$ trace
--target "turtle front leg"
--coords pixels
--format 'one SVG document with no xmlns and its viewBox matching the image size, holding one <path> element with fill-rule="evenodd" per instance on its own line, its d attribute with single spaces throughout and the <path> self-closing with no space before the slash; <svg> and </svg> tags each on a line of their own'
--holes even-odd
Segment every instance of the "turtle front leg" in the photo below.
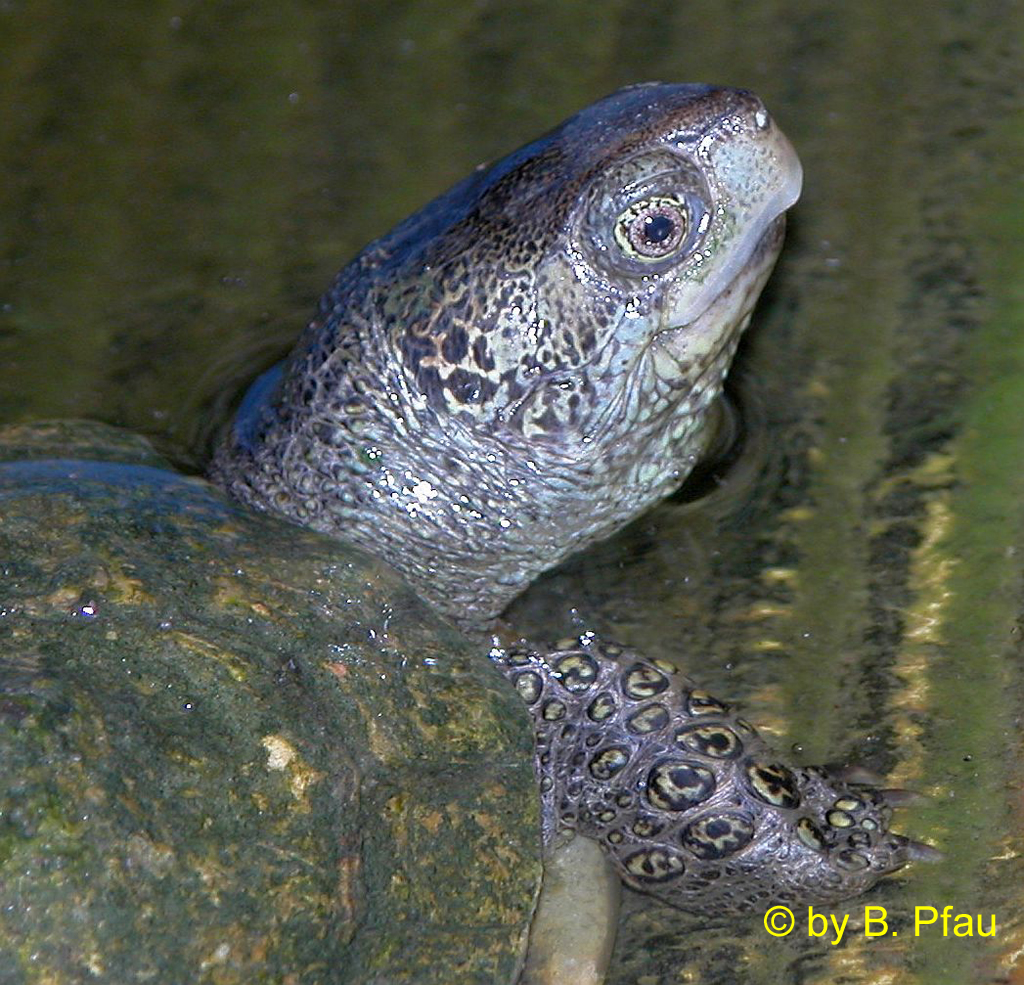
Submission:
<svg viewBox="0 0 1024 985">
<path fill-rule="evenodd" d="M 560 829 L 573 829 L 600 842 L 626 884 L 681 908 L 701 912 L 738 913 L 762 911 L 776 903 L 832 904 L 859 894 L 911 860 L 938 857 L 936 850 L 888 831 L 893 807 L 901 797 L 821 768 L 787 766 L 749 724 L 664 661 L 646 659 L 631 651 L 586 634 L 548 649 L 522 643 L 490 654 L 530 708 L 536 729 L 536 768 L 542 795 L 545 844 L 550 844 Z"/>
</svg>

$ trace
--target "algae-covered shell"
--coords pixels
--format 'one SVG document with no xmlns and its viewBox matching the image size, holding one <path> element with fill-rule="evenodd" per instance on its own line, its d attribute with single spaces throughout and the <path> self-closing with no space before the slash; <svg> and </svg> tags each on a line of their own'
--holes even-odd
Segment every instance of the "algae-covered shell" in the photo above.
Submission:
<svg viewBox="0 0 1024 985">
<path fill-rule="evenodd" d="M 386 566 L 333 541 L 236 507 L 204 481 L 167 470 L 143 440 L 96 424 L 12 426 L 0 431 L 0 764 L 0 980 L 7 982 L 328 982 L 436 982 L 510 979 L 521 956 L 541 870 L 530 733 L 518 699 L 471 643 L 433 616 Z"/>
</svg>

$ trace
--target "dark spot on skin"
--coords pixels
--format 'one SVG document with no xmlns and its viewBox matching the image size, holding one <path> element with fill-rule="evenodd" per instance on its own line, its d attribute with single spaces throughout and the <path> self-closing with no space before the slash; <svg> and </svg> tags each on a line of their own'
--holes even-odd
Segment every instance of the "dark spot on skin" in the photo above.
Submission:
<svg viewBox="0 0 1024 985">
<path fill-rule="evenodd" d="M 441 350 L 443 358 L 450 363 L 457 363 L 463 361 L 469 350 L 467 331 L 460 325 L 452 325 L 448 330 L 444 338 Z"/>
<path fill-rule="evenodd" d="M 869 863 L 867 857 L 859 852 L 851 850 L 843 850 L 835 856 L 836 866 L 847 871 L 858 871 L 867 867 Z"/>
<path fill-rule="evenodd" d="M 633 822 L 632 831 L 637 837 L 644 838 L 650 838 L 656 836 L 664 828 L 664 824 L 652 818 L 640 817 Z"/>
<path fill-rule="evenodd" d="M 572 693 L 581 693 L 589 689 L 596 680 L 598 675 L 598 665 L 589 655 L 582 653 L 573 653 L 562 657 L 555 662 L 554 668 L 562 686 Z"/>
<path fill-rule="evenodd" d="M 616 704 L 612 695 L 606 692 L 602 692 L 592 701 L 587 710 L 587 714 L 590 719 L 596 722 L 604 721 L 611 717 L 616 712 Z"/>
<path fill-rule="evenodd" d="M 666 848 L 654 848 L 640 851 L 626 857 L 623 861 L 624 868 L 630 877 L 642 883 L 658 883 L 668 881 L 681 876 L 686 868 L 682 856 Z"/>
<path fill-rule="evenodd" d="M 687 702 L 689 713 L 694 716 L 708 714 L 726 714 L 729 707 L 705 692 L 698 690 L 693 690 L 688 697 Z"/>
<path fill-rule="evenodd" d="M 658 671 L 645 664 L 636 663 L 627 669 L 622 678 L 622 690 L 627 697 L 636 700 L 642 700 L 656 696 L 668 688 L 669 684 L 668 679 Z"/>
<path fill-rule="evenodd" d="M 710 770 L 695 763 L 666 760 L 657 764 L 649 773 L 646 786 L 647 798 L 652 806 L 669 811 L 684 811 L 708 799 L 714 791 L 716 786 L 714 775 Z"/>
<path fill-rule="evenodd" d="M 755 829 L 751 821 L 742 815 L 726 814 L 701 819 L 686 827 L 681 839 L 682 845 L 702 860 L 710 860 L 719 859 L 735 853 L 747 845 L 753 838 Z"/>
<path fill-rule="evenodd" d="M 424 358 L 436 355 L 436 345 L 432 337 L 406 333 L 402 338 L 401 343 L 402 356 L 406 364 L 414 374 L 418 375 L 421 363 Z"/>
<path fill-rule="evenodd" d="M 742 744 L 733 731 L 721 725 L 705 725 L 679 729 L 675 736 L 676 743 L 682 747 L 709 757 L 719 759 L 730 759 L 738 757 L 742 750 Z"/>
<path fill-rule="evenodd" d="M 433 367 L 425 367 L 421 366 L 416 373 L 416 384 L 431 408 L 439 412 L 445 411 L 448 405 L 444 395 L 444 385 L 437 369 Z"/>
<path fill-rule="evenodd" d="M 660 705 L 651 705 L 643 708 L 631 715 L 625 724 L 629 731 L 642 735 L 651 733 L 660 730 L 668 724 L 669 716 L 667 709 Z"/>
<path fill-rule="evenodd" d="M 589 766 L 590 773 L 598 780 L 605 781 L 611 778 L 628 764 L 629 758 L 628 748 L 614 746 L 605 749 L 595 755 Z"/>
<path fill-rule="evenodd" d="M 482 404 L 492 397 L 497 390 L 497 384 L 484 376 L 470 372 L 460 367 L 451 373 L 446 383 L 447 387 L 458 402 L 466 404 Z"/>
<path fill-rule="evenodd" d="M 524 389 L 517 379 L 515 370 L 508 370 L 500 378 L 501 382 L 506 386 L 506 393 L 509 401 L 514 401 L 519 399 L 524 393 Z"/>
<path fill-rule="evenodd" d="M 796 828 L 798 837 L 802 843 L 812 850 L 819 851 L 823 850 L 825 846 L 825 839 L 820 828 L 808 818 L 801 818 L 797 821 Z"/>
<path fill-rule="evenodd" d="M 767 764 L 749 763 L 746 768 L 746 775 L 752 791 L 760 800 L 772 806 L 790 809 L 798 807 L 801 802 L 796 778 L 788 768 L 778 764 Z"/>
<path fill-rule="evenodd" d="M 486 335 L 478 335 L 474 341 L 472 346 L 473 360 L 477 367 L 486 372 L 492 371 L 495 367 L 495 362 L 488 350 Z"/>
</svg>

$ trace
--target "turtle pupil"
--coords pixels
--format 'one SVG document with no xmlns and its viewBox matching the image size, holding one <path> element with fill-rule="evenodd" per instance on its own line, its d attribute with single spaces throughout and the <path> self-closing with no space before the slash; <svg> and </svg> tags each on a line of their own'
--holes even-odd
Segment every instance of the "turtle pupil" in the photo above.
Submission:
<svg viewBox="0 0 1024 985">
<path fill-rule="evenodd" d="M 647 216 L 644 221 L 644 236 L 647 241 L 655 244 L 662 243 L 672 235 L 674 228 L 673 220 L 664 215 Z"/>
</svg>

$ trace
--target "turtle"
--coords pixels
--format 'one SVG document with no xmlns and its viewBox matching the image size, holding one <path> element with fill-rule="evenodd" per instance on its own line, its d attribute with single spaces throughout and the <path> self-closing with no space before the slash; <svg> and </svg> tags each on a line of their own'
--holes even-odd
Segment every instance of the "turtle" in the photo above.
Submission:
<svg viewBox="0 0 1024 985">
<path fill-rule="evenodd" d="M 535 833 L 548 852 L 573 834 L 597 841 L 624 883 L 684 909 L 723 914 L 757 912 L 777 903 L 834 902 L 856 894 L 930 849 L 890 831 L 891 809 L 904 799 L 854 772 L 789 766 L 730 705 L 707 694 L 672 665 L 587 633 L 546 645 L 516 640 L 497 622 L 506 606 L 542 572 L 617 529 L 680 486 L 712 440 L 718 398 L 736 347 L 782 245 L 785 212 L 800 195 L 799 158 L 760 100 L 745 89 L 650 83 L 618 90 L 537 140 L 473 174 L 365 249 L 338 275 L 289 358 L 252 384 L 210 465 L 208 476 L 238 507 L 193 480 L 176 479 L 136 448 L 122 456 L 116 481 L 128 533 L 187 542 L 176 560 L 187 571 L 203 517 L 203 533 L 261 523 L 282 555 L 314 542 L 364 585 L 330 589 L 329 564 L 309 589 L 331 615 L 369 593 L 391 640 L 381 641 L 365 615 L 355 622 L 394 658 L 394 639 L 423 634 L 433 669 L 443 649 L 479 654 L 470 679 L 505 677 L 483 702 L 518 701 L 533 723 L 534 749 L 502 780 L 507 756 L 482 765 L 478 738 L 465 740 L 487 804 L 508 801 L 510 784 L 531 773 L 540 804 Z M 383 675 L 350 633 L 339 645 L 339 657 L 316 664 L 303 657 L 301 622 L 275 674 L 312 697 L 307 744 L 338 741 L 338 702 L 323 691 L 347 680 L 367 731 L 380 716 L 367 681 Z M 294 737 L 269 728 L 257 741 L 295 802 L 312 811 L 306 791 L 332 789 L 337 814 L 364 790 L 365 761 L 330 768 L 323 748 L 310 765 Z M 45 600 L 91 628 L 116 598 L 140 604 L 147 594 L 119 562 L 71 590 L 41 591 L 47 582 L 27 559 L 13 573 L 36 587 L 21 598 L 22 615 L 38 615 Z M 519 964 L 504 957 L 457 970 L 429 949 L 401 972 L 387 962 L 394 945 L 368 946 L 354 917 L 339 923 L 370 971 L 344 980 L 509 981 Z M 68 688 L 53 685 L 55 651 L 35 648 L 7 675 L 3 711 L 14 723 L 64 721 L 71 703 Z M 53 441 L 25 440 L 19 451 L 65 463 L 22 462 L 5 471 L 8 489 L 111 483 L 67 431 Z M 127 950 L 86 955 L 83 967 L 100 979 L 115 964 L 122 981 L 197 951 L 181 928 L 135 962 Z M 449 708 L 415 687 L 407 709 L 422 737 L 484 714 L 458 687 Z M 143 831 L 130 838 L 122 866 L 160 882 L 175 870 L 176 851 Z M 198 933 L 210 968 L 252 968 L 260 953 L 235 920 L 225 942 Z M 360 830 L 342 824 L 344 851 L 333 846 L 337 895 L 355 912 Z M 246 620 L 263 619 L 267 604 L 240 589 L 231 554 L 241 539 L 227 537 L 219 600 L 244 595 Z M 301 959 L 302 980 L 336 980 L 307 940 L 275 950 L 278 969 Z M 522 836 L 531 818 L 497 820 L 481 807 L 475 821 L 496 858 L 502 835 Z M 268 672 L 267 660 L 227 657 L 223 631 L 212 649 L 227 676 L 247 681 Z M 399 783 L 391 797 L 365 795 L 382 819 L 406 816 Z M 512 714 L 484 715 L 484 732 L 509 750 Z M 178 646 L 210 657 L 210 641 L 188 632 Z M 448 808 L 417 815 L 439 832 L 454 816 Z M 380 735 L 373 754 L 390 765 L 399 758 Z M 401 876 L 375 883 L 380 894 L 403 892 Z M 94 644 L 118 653 L 124 627 Z M 138 792 L 118 791 L 136 824 Z M 28 824 L 23 840 L 39 851 L 38 828 Z M 301 933 L 324 936 L 326 924 L 306 921 Z M 26 773 L 44 772 L 48 759 L 34 754 Z M 214 859 L 205 861 L 202 877 L 216 883 Z M 267 790 L 255 789 L 251 802 L 271 804 Z M 54 547 L 48 579 L 64 556 Z M 82 492 L 78 519 L 91 508 Z M 184 520 L 158 519 L 179 509 Z"/>
<path fill-rule="evenodd" d="M 340 272 L 290 357 L 254 383 L 210 468 L 211 479 L 246 504 L 355 543 L 388 561 L 437 609 L 468 631 L 486 632 L 512 599 L 542 572 L 624 524 L 681 485 L 708 440 L 709 412 L 782 244 L 785 212 L 798 198 L 803 173 L 795 152 L 758 97 L 744 90 L 655 83 L 627 87 L 581 111 L 555 130 L 465 180 L 370 246 Z M 767 748 L 752 726 L 670 667 L 586 633 L 551 647 L 520 643 L 490 653 L 533 713 L 545 844 L 567 827 L 600 841 L 626 883 L 684 908 L 744 912 L 788 902 L 834 902 L 857 894 L 927 850 L 888 829 L 892 805 L 900 799 L 817 768 L 791 769 Z"/>
</svg>

